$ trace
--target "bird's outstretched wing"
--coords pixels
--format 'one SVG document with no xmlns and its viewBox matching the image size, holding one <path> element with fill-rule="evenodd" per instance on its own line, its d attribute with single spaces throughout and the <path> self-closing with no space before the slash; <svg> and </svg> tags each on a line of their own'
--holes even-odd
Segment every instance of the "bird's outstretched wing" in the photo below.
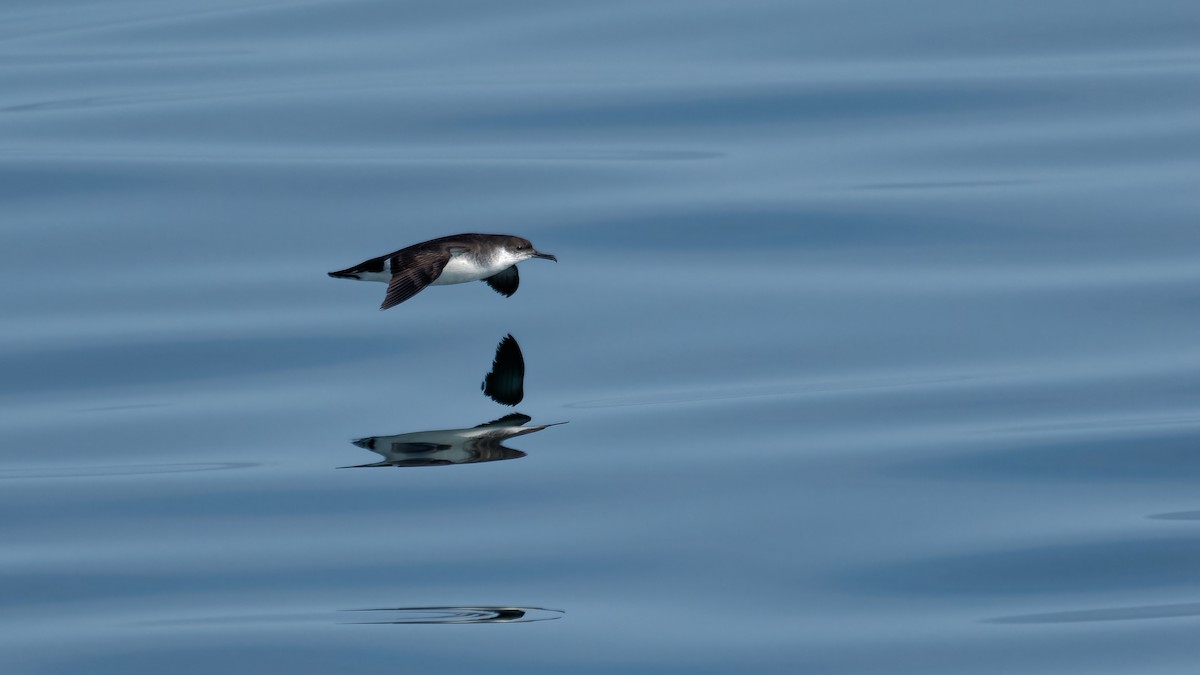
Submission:
<svg viewBox="0 0 1200 675">
<path fill-rule="evenodd" d="M 512 296 L 516 291 L 519 285 L 519 277 L 516 265 L 514 265 L 484 280 L 493 290 L 507 297 Z"/>
<path fill-rule="evenodd" d="M 406 249 L 398 252 L 391 257 L 391 268 L 393 272 L 381 310 L 385 310 L 403 302 L 415 295 L 439 277 L 451 257 L 449 252 L 423 251 L 412 252 Z"/>
</svg>

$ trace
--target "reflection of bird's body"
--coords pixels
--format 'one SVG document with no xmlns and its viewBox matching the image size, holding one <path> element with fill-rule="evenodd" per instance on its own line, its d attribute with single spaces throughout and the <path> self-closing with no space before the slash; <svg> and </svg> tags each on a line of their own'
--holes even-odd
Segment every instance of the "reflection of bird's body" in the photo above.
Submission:
<svg viewBox="0 0 1200 675">
<path fill-rule="evenodd" d="M 553 424 L 523 427 L 532 418 L 515 412 L 495 421 L 464 429 L 434 430 L 387 436 L 368 437 L 356 440 L 354 444 L 383 456 L 383 461 L 349 468 L 396 466 L 429 466 L 485 462 L 524 457 L 526 453 L 502 446 L 503 442 L 510 438 L 543 430 Z"/>
<path fill-rule="evenodd" d="M 478 234 L 461 234 L 431 240 L 371 259 L 350 268 L 328 273 L 330 277 L 388 282 L 388 291 L 380 310 L 400 304 L 428 286 L 455 284 L 482 280 L 502 295 L 511 296 L 518 289 L 519 279 L 516 264 L 530 258 L 542 258 L 557 261 L 555 256 L 538 252 L 528 240 L 510 235 Z"/>
</svg>

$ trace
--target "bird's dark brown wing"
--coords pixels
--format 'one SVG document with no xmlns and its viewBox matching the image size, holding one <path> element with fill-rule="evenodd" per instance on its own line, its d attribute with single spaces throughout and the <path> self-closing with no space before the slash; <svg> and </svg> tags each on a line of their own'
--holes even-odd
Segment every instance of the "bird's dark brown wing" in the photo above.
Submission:
<svg viewBox="0 0 1200 675">
<path fill-rule="evenodd" d="M 450 259 L 450 253 L 446 251 L 424 251 L 410 252 L 406 249 L 398 252 L 391 258 L 391 268 L 393 272 L 381 310 L 385 310 L 403 302 L 412 297 L 438 278 Z"/>
<path fill-rule="evenodd" d="M 489 286 L 499 293 L 507 297 L 512 296 L 518 288 L 519 284 L 519 277 L 516 265 L 510 267 L 492 276 L 484 279 Z"/>
</svg>

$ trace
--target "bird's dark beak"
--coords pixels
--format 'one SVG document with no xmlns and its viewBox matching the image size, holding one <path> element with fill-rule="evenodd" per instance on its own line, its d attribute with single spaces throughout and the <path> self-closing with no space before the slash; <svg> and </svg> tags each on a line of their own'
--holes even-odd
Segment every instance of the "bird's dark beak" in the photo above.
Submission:
<svg viewBox="0 0 1200 675">
<path fill-rule="evenodd" d="M 537 258 L 548 259 L 557 262 L 556 256 L 549 254 L 539 252 L 535 251 L 533 257 Z"/>
</svg>

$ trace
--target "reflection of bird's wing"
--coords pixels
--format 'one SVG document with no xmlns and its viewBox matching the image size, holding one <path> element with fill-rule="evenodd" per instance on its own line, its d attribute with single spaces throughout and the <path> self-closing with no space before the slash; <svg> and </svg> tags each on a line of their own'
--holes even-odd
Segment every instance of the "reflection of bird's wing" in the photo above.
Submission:
<svg viewBox="0 0 1200 675">
<path fill-rule="evenodd" d="M 450 253 L 444 250 L 440 251 L 420 250 L 414 252 L 409 249 L 403 249 L 392 256 L 391 261 L 392 276 L 387 290 L 387 294 L 380 308 L 384 310 L 401 303 L 415 295 L 439 277 L 450 259 Z"/>
<path fill-rule="evenodd" d="M 393 466 L 388 460 L 384 460 L 379 462 L 359 465 L 346 466 L 337 468 L 365 468 L 386 467 Z"/>
<path fill-rule="evenodd" d="M 522 353 L 516 341 L 510 334 L 499 343 L 491 371 L 484 378 L 481 387 L 485 394 L 497 402 L 506 405 L 514 406 L 523 400 L 523 382 L 525 367 Z"/>
<path fill-rule="evenodd" d="M 420 454 L 426 454 L 449 449 L 454 446 L 448 444 L 401 442 L 394 442 L 390 444 L 388 449 L 390 453 L 407 455 Z"/>
<path fill-rule="evenodd" d="M 498 427 L 517 427 L 529 422 L 532 418 L 523 414 L 517 413 L 512 413 L 496 420 L 478 425 L 473 428 Z"/>
<path fill-rule="evenodd" d="M 517 267 L 514 265 L 490 277 L 485 278 L 484 281 L 495 291 L 507 297 L 513 295 L 519 287 L 519 276 Z"/>
</svg>

